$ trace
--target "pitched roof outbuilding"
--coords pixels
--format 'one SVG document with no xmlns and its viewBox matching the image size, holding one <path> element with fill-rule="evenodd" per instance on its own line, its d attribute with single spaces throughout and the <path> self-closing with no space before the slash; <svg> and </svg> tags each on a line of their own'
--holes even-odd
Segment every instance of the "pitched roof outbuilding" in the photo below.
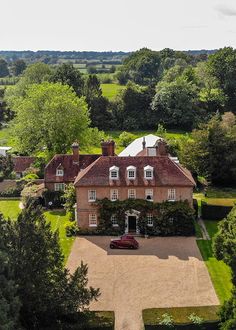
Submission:
<svg viewBox="0 0 236 330">
<path fill-rule="evenodd" d="M 23 172 L 27 169 L 34 163 L 35 159 L 35 157 L 23 156 L 17 156 L 12 158 L 14 165 L 14 171 L 22 173 Z"/>
</svg>

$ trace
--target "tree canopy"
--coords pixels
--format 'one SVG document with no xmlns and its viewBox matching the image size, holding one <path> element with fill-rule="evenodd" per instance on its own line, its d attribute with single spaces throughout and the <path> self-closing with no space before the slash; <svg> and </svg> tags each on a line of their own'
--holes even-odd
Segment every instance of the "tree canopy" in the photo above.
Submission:
<svg viewBox="0 0 236 330">
<path fill-rule="evenodd" d="M 44 147 L 50 153 L 66 153 L 74 140 L 80 140 L 81 144 L 86 143 L 86 133 L 90 122 L 86 104 L 84 98 L 78 98 L 72 88 L 66 85 L 56 84 L 46 82 L 36 85 L 37 84 L 30 85 L 26 91 L 25 97 L 17 98 L 13 104 L 13 108 L 17 114 L 13 122 L 13 131 L 20 151 L 29 153 L 42 150 Z"/>
</svg>

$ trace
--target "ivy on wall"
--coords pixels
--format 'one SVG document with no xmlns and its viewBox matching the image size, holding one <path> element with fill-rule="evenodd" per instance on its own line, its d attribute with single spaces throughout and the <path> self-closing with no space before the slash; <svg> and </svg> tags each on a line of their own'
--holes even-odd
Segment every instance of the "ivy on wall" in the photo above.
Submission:
<svg viewBox="0 0 236 330">
<path fill-rule="evenodd" d="M 121 201 L 110 201 L 109 199 L 97 200 L 97 204 L 99 208 L 99 224 L 97 230 L 98 233 L 111 234 L 123 234 L 125 231 L 125 220 L 127 211 L 131 213 L 134 210 L 139 212 L 139 215 L 137 225 L 141 234 L 164 236 L 190 236 L 195 234 L 194 225 L 194 210 L 189 205 L 187 201 L 155 203 L 141 199 L 129 199 Z M 148 226 L 147 214 L 153 214 L 153 227 Z M 118 227 L 112 227 L 111 218 L 113 214 L 116 218 L 118 223 Z"/>
</svg>

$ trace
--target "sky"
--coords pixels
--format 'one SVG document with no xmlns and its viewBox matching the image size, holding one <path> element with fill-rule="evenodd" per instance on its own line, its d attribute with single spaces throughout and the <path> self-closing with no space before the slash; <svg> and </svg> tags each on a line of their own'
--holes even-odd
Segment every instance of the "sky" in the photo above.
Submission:
<svg viewBox="0 0 236 330">
<path fill-rule="evenodd" d="M 214 49 L 226 46 L 236 47 L 236 0 L 230 0 L 106 0 L 1 0 L 0 29 L 0 50 L 72 50 L 81 51 L 85 50 L 108 51 L 133 51 L 145 47 L 155 50 L 159 50 L 167 47 L 177 50 L 200 49 Z"/>
</svg>

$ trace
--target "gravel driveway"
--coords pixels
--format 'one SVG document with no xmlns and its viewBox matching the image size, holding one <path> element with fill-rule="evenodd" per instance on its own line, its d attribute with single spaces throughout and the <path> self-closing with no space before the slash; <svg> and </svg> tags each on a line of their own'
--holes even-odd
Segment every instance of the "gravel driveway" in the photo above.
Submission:
<svg viewBox="0 0 236 330">
<path fill-rule="evenodd" d="M 196 306 L 218 305 L 219 303 L 206 267 L 202 259 L 194 237 L 149 238 L 151 239 L 138 238 L 140 245 L 140 250 L 109 250 L 109 243 L 111 237 L 77 237 L 73 245 L 72 250 L 67 262 L 67 266 L 72 273 L 82 260 L 89 265 L 89 285 L 100 288 L 101 295 L 98 301 L 91 304 L 91 310 L 110 311 L 115 311 L 115 330 L 138 330 L 143 329 L 142 316 L 142 310 L 146 308 Z"/>
</svg>

